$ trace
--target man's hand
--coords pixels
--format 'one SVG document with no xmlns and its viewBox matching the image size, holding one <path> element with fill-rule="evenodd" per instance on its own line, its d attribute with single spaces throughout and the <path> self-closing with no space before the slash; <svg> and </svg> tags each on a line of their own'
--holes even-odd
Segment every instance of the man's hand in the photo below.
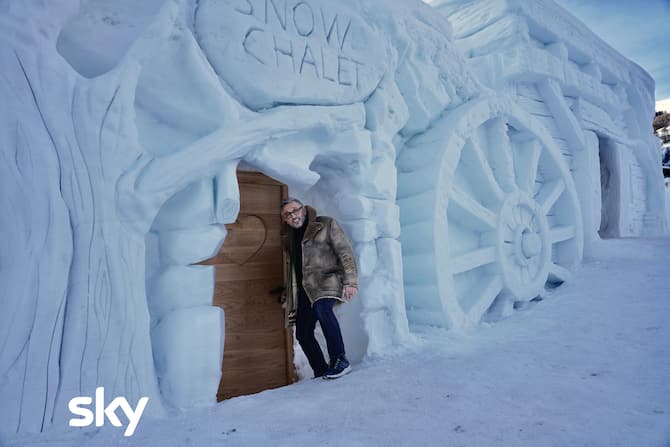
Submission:
<svg viewBox="0 0 670 447">
<path fill-rule="evenodd" d="M 344 289 L 344 298 L 346 301 L 350 301 L 357 293 L 357 287 L 353 286 L 345 286 Z"/>
</svg>

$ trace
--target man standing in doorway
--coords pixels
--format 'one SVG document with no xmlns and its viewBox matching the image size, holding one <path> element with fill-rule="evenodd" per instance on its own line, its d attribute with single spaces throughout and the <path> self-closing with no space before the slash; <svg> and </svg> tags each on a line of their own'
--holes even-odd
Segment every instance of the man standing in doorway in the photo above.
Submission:
<svg viewBox="0 0 670 447">
<path fill-rule="evenodd" d="M 280 202 L 281 218 L 284 223 L 283 234 L 284 247 L 289 253 L 289 267 L 287 271 L 287 325 L 296 324 L 296 337 L 316 377 L 334 379 L 351 372 L 351 366 L 346 357 L 340 326 L 332 308 L 335 304 L 351 300 L 356 295 L 358 282 L 355 260 L 349 240 L 335 219 L 325 216 L 317 216 L 316 210 L 294 198 L 289 198 Z M 322 351 L 314 334 L 317 320 L 319 322 L 326 341 L 330 362 L 326 363 Z"/>
</svg>

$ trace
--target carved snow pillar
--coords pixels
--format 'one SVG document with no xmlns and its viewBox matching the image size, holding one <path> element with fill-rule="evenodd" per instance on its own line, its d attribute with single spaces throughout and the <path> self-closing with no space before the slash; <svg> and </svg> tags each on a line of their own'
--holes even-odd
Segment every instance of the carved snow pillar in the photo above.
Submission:
<svg viewBox="0 0 670 447">
<path fill-rule="evenodd" d="M 576 188 L 580 192 L 579 197 L 584 225 L 584 251 L 585 257 L 589 255 L 594 241 L 600 239 L 598 232 L 600 228 L 602 204 L 601 182 L 600 178 L 599 141 L 597 136 L 594 132 L 588 131 L 584 131 L 584 149 L 579 151 L 574 151 L 574 170 L 573 174 Z"/>
</svg>

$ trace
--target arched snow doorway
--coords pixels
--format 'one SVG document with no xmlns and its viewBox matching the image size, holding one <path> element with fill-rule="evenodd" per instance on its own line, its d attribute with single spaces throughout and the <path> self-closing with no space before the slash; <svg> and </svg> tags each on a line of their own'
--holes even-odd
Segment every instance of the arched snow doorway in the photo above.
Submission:
<svg viewBox="0 0 670 447">
<path fill-rule="evenodd" d="M 599 234 L 602 238 L 637 236 L 643 233 L 645 227 L 651 232 L 656 218 L 649 211 L 649 195 L 653 189 L 653 184 L 649 176 L 645 174 L 644 155 L 637 151 L 639 144 L 638 140 L 623 141 L 613 138 L 599 136 L 599 150 L 601 173 L 601 181 L 602 213 Z"/>
<path fill-rule="evenodd" d="M 162 396 L 172 407 L 185 408 L 213 403 L 215 395 L 217 400 L 253 393 L 289 384 L 295 380 L 292 330 L 284 329 L 284 310 L 275 289 L 283 285 L 284 256 L 280 241 L 280 218 L 277 205 L 287 194 L 287 186 L 258 172 L 235 171 L 235 164 L 230 164 L 220 175 L 194 182 L 167 200 L 158 213 L 146 238 L 146 281 L 147 299 L 151 317 L 151 333 L 154 361 Z"/>
<path fill-rule="evenodd" d="M 217 394 L 217 401 L 236 396 L 250 394 L 286 385 L 295 381 L 295 370 L 293 362 L 293 332 L 284 328 L 284 311 L 277 291 L 283 284 L 284 257 L 280 237 L 281 222 L 278 207 L 281 199 L 287 196 L 286 186 L 260 173 L 237 171 L 240 200 L 240 209 L 235 223 L 226 225 L 227 233 L 226 240 L 216 256 L 199 264 L 215 266 L 216 270 L 213 304 L 222 308 L 225 316 L 225 343 L 221 379 Z"/>
<path fill-rule="evenodd" d="M 600 227 L 598 232 L 601 238 L 617 237 L 619 231 L 618 224 L 620 213 L 620 178 L 619 167 L 617 163 L 617 149 L 611 140 L 598 135 L 598 142 L 600 166 L 601 200 L 601 218 Z"/>
</svg>

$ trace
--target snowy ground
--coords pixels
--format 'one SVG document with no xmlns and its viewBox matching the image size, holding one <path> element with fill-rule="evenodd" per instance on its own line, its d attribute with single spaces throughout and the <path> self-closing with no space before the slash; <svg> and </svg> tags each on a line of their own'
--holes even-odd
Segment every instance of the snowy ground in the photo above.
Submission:
<svg viewBox="0 0 670 447">
<path fill-rule="evenodd" d="M 284 388 L 226 401 L 214 408 L 194 412 L 168 420 L 141 420 L 135 436 L 122 438 L 122 430 L 112 427 L 84 432 L 55 430 L 48 434 L 6 440 L 10 446 L 64 446 L 75 445 L 108 446 L 319 446 L 615 446 L 670 447 L 670 239 L 643 240 L 627 239 L 598 242 L 593 259 L 587 259 L 574 280 L 543 301 L 524 308 L 506 320 L 460 334 L 431 332 L 419 334 L 419 348 L 392 358 L 365 361 L 348 376 L 335 381 L 309 380 Z"/>
</svg>

